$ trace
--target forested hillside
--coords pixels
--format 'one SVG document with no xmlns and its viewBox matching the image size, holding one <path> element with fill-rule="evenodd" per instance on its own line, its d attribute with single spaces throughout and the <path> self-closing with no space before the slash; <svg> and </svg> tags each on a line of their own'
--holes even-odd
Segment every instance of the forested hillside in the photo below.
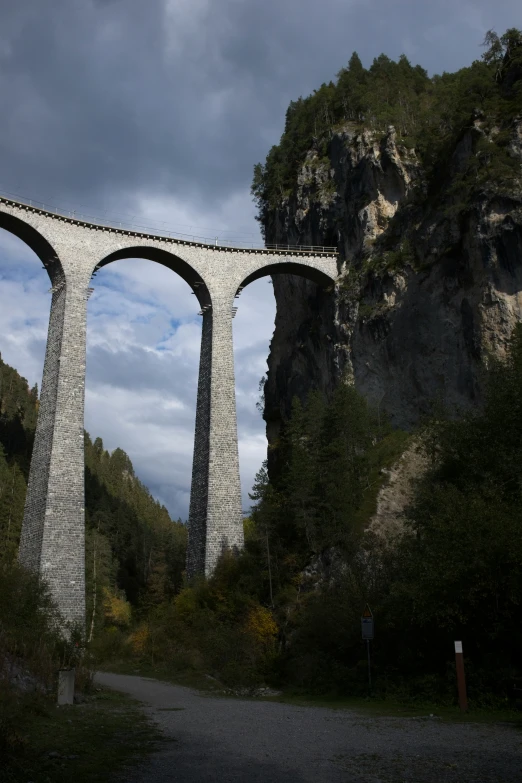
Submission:
<svg viewBox="0 0 522 783">
<path fill-rule="evenodd" d="M 153 499 L 148 490 L 135 475 L 129 457 L 120 448 L 108 453 L 99 437 L 93 442 L 86 432 L 85 439 L 86 481 L 86 550 L 88 621 L 90 636 L 98 624 L 130 624 L 132 607 L 143 607 L 163 601 L 180 589 L 186 549 L 186 529 L 180 520 L 173 522 L 166 509 Z M 26 380 L 0 359 L 0 550 L 2 559 L 13 560 L 16 556 L 23 516 L 26 488 L 38 408 L 38 390 L 29 388 Z"/>
<path fill-rule="evenodd" d="M 129 656 L 145 665 L 159 665 L 174 675 L 190 670 L 210 674 L 234 688 L 267 682 L 306 693 L 353 695 L 367 693 L 366 649 L 361 639 L 360 615 L 367 601 L 373 610 L 376 632 L 372 647 L 373 687 L 380 696 L 455 703 L 454 640 L 463 640 L 471 707 L 508 704 L 513 694 L 513 681 L 522 675 L 522 486 L 519 479 L 522 436 L 522 330 L 517 328 L 506 360 L 494 362 L 488 371 L 486 402 L 482 412 L 467 413 L 458 423 L 447 418 L 449 412 L 440 407 L 435 418 L 412 435 L 394 430 L 351 386 L 339 385 L 328 403 L 321 394 L 312 394 L 304 406 L 295 398 L 291 417 L 279 444 L 279 471 L 270 479 L 265 468 L 259 472 L 252 496 L 255 509 L 245 524 L 245 551 L 238 557 L 224 556 L 212 579 L 185 586 L 178 595 L 152 609 L 128 641 L 112 648 L 113 656 Z M 408 444 L 422 455 L 426 471 L 414 484 L 411 500 L 394 535 L 381 535 L 369 527 L 378 491 L 390 467 Z"/>
<path fill-rule="evenodd" d="M 287 111 L 284 131 L 279 144 L 272 147 L 265 163 L 255 165 L 252 190 L 258 204 L 261 227 L 266 232 L 270 212 L 277 208 L 295 189 L 298 171 L 310 150 L 315 148 L 318 153 L 317 166 L 323 160 L 329 164 L 328 150 L 334 131 L 348 124 L 354 132 L 368 130 L 383 134 L 391 124 L 397 132 L 397 143 L 414 150 L 423 166 L 425 178 L 434 188 L 440 180 L 440 167 L 452 153 L 456 142 L 473 117 L 485 117 L 490 128 L 495 128 L 492 139 L 484 139 L 476 157 L 462 174 L 457 187 L 465 200 L 467 185 L 490 187 L 511 183 L 517 175 L 509 153 L 511 123 L 518 117 L 522 103 L 522 37 L 520 31 L 511 28 L 501 38 L 492 31 L 486 35 L 484 57 L 459 71 L 430 77 L 420 65 L 413 66 L 404 54 L 395 62 L 384 54 L 375 58 L 369 69 L 364 68 L 357 53 L 353 53 L 347 66 L 338 73 L 336 81 L 323 84 L 309 96 L 291 102 Z"/>
</svg>

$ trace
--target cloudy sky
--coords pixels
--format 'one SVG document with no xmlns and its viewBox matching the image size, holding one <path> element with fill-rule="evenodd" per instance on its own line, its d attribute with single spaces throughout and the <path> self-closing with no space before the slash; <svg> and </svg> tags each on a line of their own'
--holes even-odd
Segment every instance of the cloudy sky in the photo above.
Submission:
<svg viewBox="0 0 522 783">
<path fill-rule="evenodd" d="M 53 203 L 66 208 L 205 236 L 260 241 L 249 190 L 252 168 L 279 139 L 288 102 L 332 79 L 356 49 L 367 67 L 381 51 L 396 59 L 402 52 L 432 73 L 456 69 L 480 57 L 484 32 L 522 26 L 522 6 L 519 0 L 233 0 L 0 0 L 0 87 L 2 114 L 0 125 L 0 191 Z M 130 455 L 138 475 L 175 516 L 187 517 L 201 323 L 194 298 L 183 281 L 161 266 L 141 260 L 124 260 L 99 272 L 89 305 L 86 428 L 111 450 L 120 445 Z M 0 351 L 32 384 L 41 380 L 50 299 L 48 278 L 33 253 L 18 240 L 0 229 Z M 244 501 L 266 451 L 263 422 L 255 407 L 260 377 L 264 374 L 275 309 L 271 284 L 264 278 L 243 291 L 235 324 L 236 376 L 241 468 Z"/>
</svg>

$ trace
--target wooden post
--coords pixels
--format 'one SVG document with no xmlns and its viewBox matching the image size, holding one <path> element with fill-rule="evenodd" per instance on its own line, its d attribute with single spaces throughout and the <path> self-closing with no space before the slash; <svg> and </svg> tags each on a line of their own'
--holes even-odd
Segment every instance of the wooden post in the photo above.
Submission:
<svg viewBox="0 0 522 783">
<path fill-rule="evenodd" d="M 462 641 L 455 641 L 455 648 L 456 668 L 459 704 L 461 711 L 466 712 L 468 708 L 467 699 L 463 656 Z"/>
<path fill-rule="evenodd" d="M 370 652 L 370 639 L 366 639 L 367 647 L 368 672 L 369 696 L 370 695 L 371 697 L 372 690 L 371 673 Z"/>
</svg>

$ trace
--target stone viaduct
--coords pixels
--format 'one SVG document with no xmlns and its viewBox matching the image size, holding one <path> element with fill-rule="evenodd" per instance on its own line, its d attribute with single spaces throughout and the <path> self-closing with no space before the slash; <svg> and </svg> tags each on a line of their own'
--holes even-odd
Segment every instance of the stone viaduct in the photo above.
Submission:
<svg viewBox="0 0 522 783">
<path fill-rule="evenodd" d="M 0 227 L 19 237 L 36 253 L 50 276 L 52 299 L 39 409 L 19 553 L 20 563 L 45 578 L 65 622 L 85 622 L 84 488 L 84 397 L 86 362 L 86 318 L 91 279 L 98 269 L 116 260 L 136 257 L 158 262 L 180 275 L 190 285 L 200 304 L 203 318 L 190 505 L 187 575 L 211 574 L 221 553 L 226 549 L 240 550 L 243 545 L 243 532 L 237 437 L 232 322 L 235 299 L 246 285 L 263 276 L 281 273 L 302 275 L 322 285 L 331 285 L 338 274 L 336 252 L 334 248 L 286 249 L 245 249 L 194 242 L 97 224 L 0 196 Z"/>
</svg>

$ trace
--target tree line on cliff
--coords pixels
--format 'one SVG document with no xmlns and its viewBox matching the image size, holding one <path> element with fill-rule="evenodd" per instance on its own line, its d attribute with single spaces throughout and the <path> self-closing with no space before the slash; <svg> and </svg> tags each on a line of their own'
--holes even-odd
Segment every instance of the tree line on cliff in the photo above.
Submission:
<svg viewBox="0 0 522 783">
<path fill-rule="evenodd" d="M 420 65 L 413 66 L 404 54 L 395 62 L 384 54 L 376 57 L 369 68 L 365 68 L 355 51 L 346 67 L 339 71 L 336 82 L 324 83 L 308 97 L 291 101 L 286 113 L 285 126 L 279 143 L 271 148 L 264 163 L 255 164 L 252 188 L 262 232 L 266 229 L 268 216 L 296 188 L 297 174 L 309 151 L 314 150 L 323 161 L 329 162 L 328 154 L 332 134 L 345 128 L 357 133 L 369 130 L 382 135 L 391 124 L 396 128 L 398 144 L 414 150 L 424 170 L 427 183 L 435 187 L 438 179 L 459 138 L 478 116 L 485 116 L 494 134 L 479 145 L 469 165 L 468 184 L 476 189 L 513 183 L 514 167 L 509 150 L 513 120 L 519 116 L 522 99 L 522 31 L 512 27 L 501 36 L 489 30 L 484 41 L 485 50 L 481 59 L 458 71 L 430 77 Z"/>
</svg>

